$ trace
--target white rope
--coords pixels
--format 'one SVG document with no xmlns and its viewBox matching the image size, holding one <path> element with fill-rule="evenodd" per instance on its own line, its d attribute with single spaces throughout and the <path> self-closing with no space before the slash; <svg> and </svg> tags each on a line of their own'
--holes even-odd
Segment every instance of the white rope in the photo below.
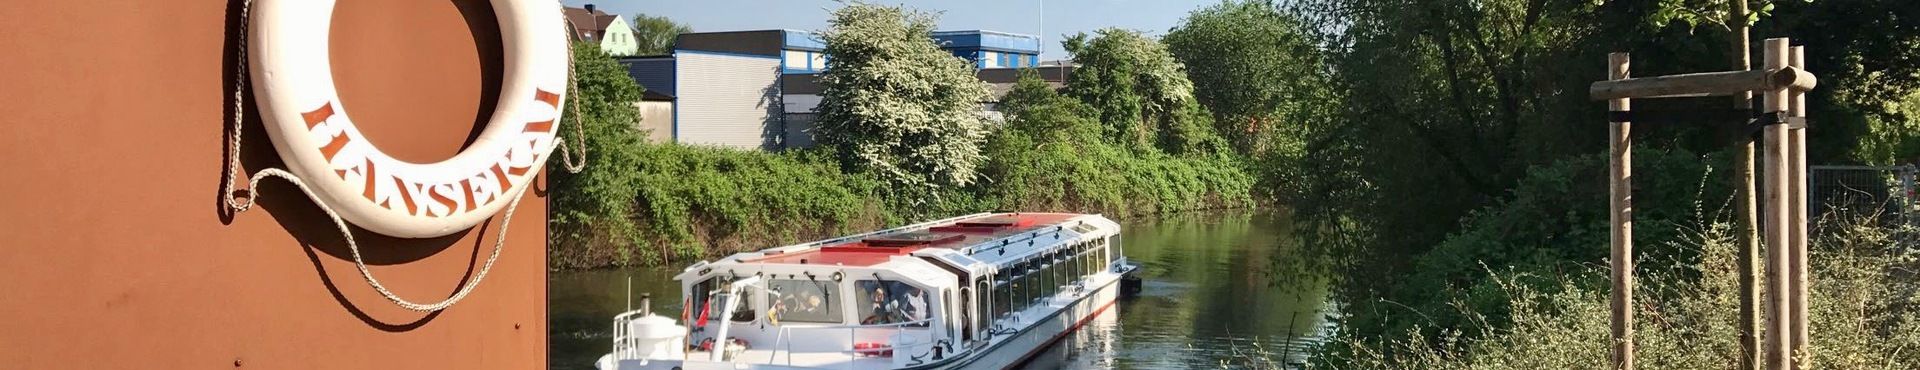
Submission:
<svg viewBox="0 0 1920 370">
<path fill-rule="evenodd" d="M 240 190 L 232 187 L 241 177 L 239 154 L 241 150 L 245 102 L 243 93 L 247 86 L 248 69 L 247 40 L 251 0 L 242 3 L 233 100 L 234 104 L 233 128 L 227 162 L 229 181 L 223 183 L 223 202 L 235 214 L 251 209 L 260 195 L 256 190 L 261 180 L 269 176 L 283 179 L 298 187 L 310 201 L 323 210 L 342 234 L 357 269 L 365 281 L 386 299 L 403 308 L 416 311 L 439 311 L 451 306 L 468 296 L 488 274 L 500 255 L 513 216 L 521 199 L 517 196 L 510 202 L 500 223 L 500 229 L 490 255 L 477 273 L 446 299 L 428 304 L 417 303 L 406 299 L 393 292 L 373 276 L 347 223 L 298 176 L 279 168 L 265 168 L 249 177 L 246 201 L 239 201 L 235 195 Z M 569 171 L 578 173 L 585 165 L 584 146 L 580 163 L 574 164 L 568 152 L 562 149 L 563 161 Z M 571 50 L 569 56 L 569 87 L 574 90 L 572 60 Z M 563 145 L 564 141 L 557 137 L 550 151 Z M 577 117 L 577 102 L 574 109 Z"/>
<path fill-rule="evenodd" d="M 575 57 L 572 42 L 575 28 L 570 18 L 564 16 L 565 11 L 563 7 L 562 12 L 563 23 L 567 25 L 569 40 L 567 47 L 568 91 L 567 102 L 573 114 L 573 119 L 582 119 L 579 110 L 577 79 L 575 68 Z M 583 128 L 576 128 L 574 132 L 580 154 L 577 164 L 573 154 L 566 149 L 564 138 L 556 134 L 554 146 L 561 154 L 563 167 L 571 173 L 580 173 L 586 166 L 586 144 L 583 133 Z M 560 124 L 564 126 L 564 119 Z"/>
<path fill-rule="evenodd" d="M 266 168 L 254 174 L 249 181 L 249 189 L 257 189 L 261 180 L 268 176 L 281 178 L 297 186 L 310 200 L 324 211 L 342 234 L 349 249 L 355 265 L 364 280 L 386 299 L 403 308 L 418 311 L 438 311 L 451 306 L 466 297 L 488 274 L 500 255 L 511 221 L 521 197 L 515 197 L 510 203 L 500 224 L 500 229 L 490 255 L 475 276 L 449 297 L 441 301 L 427 304 L 417 303 L 398 296 L 374 277 L 364 260 L 359 247 L 347 223 L 339 216 L 337 212 L 320 199 L 302 180 L 293 174 L 277 168 Z M 244 206 L 250 207 L 259 196 L 255 194 L 248 197 Z"/>
<path fill-rule="evenodd" d="M 244 92 L 247 88 L 248 50 L 247 44 L 250 20 L 250 12 L 251 0 L 244 0 L 242 6 L 238 29 L 237 56 L 234 80 L 233 99 L 232 134 L 230 140 L 227 166 L 229 181 L 223 182 L 223 202 L 234 213 L 243 212 L 251 208 L 253 195 L 251 186 L 248 190 L 250 200 L 244 204 L 237 202 L 234 195 L 238 190 L 233 188 L 233 184 L 240 178 L 239 154 L 243 129 L 243 118 L 245 109 Z"/>
</svg>

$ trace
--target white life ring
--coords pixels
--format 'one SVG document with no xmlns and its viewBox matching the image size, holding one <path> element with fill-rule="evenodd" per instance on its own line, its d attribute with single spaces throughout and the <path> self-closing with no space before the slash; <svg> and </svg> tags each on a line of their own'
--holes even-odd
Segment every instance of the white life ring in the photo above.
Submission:
<svg viewBox="0 0 1920 370">
<path fill-rule="evenodd" d="M 554 147 L 568 80 L 569 44 L 559 4 L 552 0 L 491 0 L 503 38 L 504 63 L 500 97 L 486 127 L 470 146 L 444 162 L 420 164 L 401 161 L 382 152 L 362 135 L 339 100 L 330 65 L 329 31 L 335 0 L 256 0 L 252 6 L 248 47 L 253 90 L 268 133 L 290 171 L 312 185 L 319 198 L 352 223 L 375 232 L 398 237 L 425 238 L 448 235 L 487 220 L 529 187 Z"/>
</svg>

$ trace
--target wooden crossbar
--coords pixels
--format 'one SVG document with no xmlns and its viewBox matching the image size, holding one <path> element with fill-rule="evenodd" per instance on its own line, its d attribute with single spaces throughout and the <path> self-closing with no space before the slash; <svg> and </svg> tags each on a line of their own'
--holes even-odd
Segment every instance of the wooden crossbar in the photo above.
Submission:
<svg viewBox="0 0 1920 370">
<path fill-rule="evenodd" d="M 1808 91 L 1815 87 L 1817 80 L 1814 75 L 1798 67 L 1789 66 L 1773 70 L 1730 71 L 1697 73 L 1592 82 L 1589 90 L 1591 99 L 1596 101 L 1626 98 L 1654 98 L 1728 96 L 1754 91 L 1767 91 L 1784 88 L 1800 91 Z"/>
</svg>

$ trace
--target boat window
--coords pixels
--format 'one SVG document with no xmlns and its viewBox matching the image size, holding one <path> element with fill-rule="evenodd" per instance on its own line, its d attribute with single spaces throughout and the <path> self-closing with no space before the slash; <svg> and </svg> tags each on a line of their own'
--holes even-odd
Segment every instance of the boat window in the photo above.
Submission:
<svg viewBox="0 0 1920 370">
<path fill-rule="evenodd" d="M 1043 283 L 1040 279 L 1039 271 L 1041 264 L 1040 264 L 1037 259 L 1024 262 L 1022 272 L 1022 301 L 1018 303 L 1016 311 L 1023 311 L 1032 305 L 1033 299 L 1039 295 L 1038 289 Z"/>
<path fill-rule="evenodd" d="M 770 317 L 775 322 L 839 323 L 844 319 L 840 306 L 841 300 L 838 284 L 832 281 L 812 280 L 772 280 L 767 284 L 775 300 L 769 303 Z"/>
<path fill-rule="evenodd" d="M 1056 264 L 1059 264 L 1058 275 L 1062 285 L 1068 284 L 1074 279 L 1077 270 L 1074 266 L 1072 258 L 1073 254 L 1073 250 L 1069 248 L 1067 249 L 1062 249 L 1056 259 Z"/>
<path fill-rule="evenodd" d="M 734 303 L 735 307 L 731 321 L 738 322 L 752 322 L 755 318 L 755 311 L 753 303 L 755 299 L 754 289 L 749 288 L 741 290 L 739 299 L 731 299 Z M 722 313 L 716 312 L 715 316 Z"/>
<path fill-rule="evenodd" d="M 860 310 L 856 312 L 856 316 L 861 318 L 860 324 L 866 325 L 889 324 L 918 321 L 926 319 L 930 308 L 927 295 L 923 289 L 903 282 L 882 280 L 860 280 L 856 282 L 857 294 L 856 300 L 860 303 Z M 915 327 L 926 327 L 926 323 L 919 323 Z"/>
<path fill-rule="evenodd" d="M 1053 296 L 1057 287 L 1055 278 L 1053 273 L 1055 269 L 1056 265 L 1052 264 L 1049 256 L 1042 256 L 1042 258 L 1035 261 L 1039 266 L 1036 271 L 1035 294 L 1031 299 L 1034 304 L 1044 304 L 1049 297 Z"/>
<path fill-rule="evenodd" d="M 723 303 L 729 301 L 725 290 L 734 278 L 726 276 L 718 276 L 696 284 L 690 292 L 691 300 L 690 304 L 701 308 L 699 316 L 687 318 L 697 326 L 703 326 L 707 319 L 720 317 L 725 314 Z M 749 299 L 733 300 L 736 308 L 730 320 L 738 322 L 748 322 L 753 321 L 755 312 L 753 302 Z M 754 289 L 748 288 L 746 292 L 750 292 Z"/>
<path fill-rule="evenodd" d="M 1071 269 L 1067 275 L 1070 281 L 1078 281 L 1086 275 L 1086 265 L 1081 250 L 1077 249 L 1066 257 L 1066 263 Z"/>
<path fill-rule="evenodd" d="M 992 317 L 999 318 L 1008 315 L 1011 311 L 1012 294 L 1013 288 L 1012 282 L 1008 277 L 1013 274 L 1011 270 L 1006 270 L 996 275 L 996 281 L 993 289 L 994 295 L 992 302 L 993 306 L 992 311 Z"/>
<path fill-rule="evenodd" d="M 1096 266 L 1096 251 L 1091 247 L 1091 243 L 1089 243 L 1087 248 L 1083 249 L 1081 256 L 1081 259 L 1083 263 L 1083 276 L 1091 275 L 1097 272 L 1098 270 Z"/>
<path fill-rule="evenodd" d="M 688 317 L 684 317 L 683 321 L 697 327 L 704 326 L 710 312 L 714 312 L 709 305 L 713 303 L 709 293 L 715 290 L 721 277 L 714 277 L 695 284 L 687 294 L 688 298 L 686 307 L 696 308 L 683 311 Z"/>
<path fill-rule="evenodd" d="M 974 293 L 974 300 L 976 305 L 974 317 L 975 329 L 980 330 L 984 328 L 990 320 L 989 319 L 998 316 L 988 316 L 983 318 L 979 315 L 991 315 L 995 314 L 989 302 L 996 300 L 987 296 L 989 293 L 997 293 L 990 282 L 983 278 L 976 281 Z"/>
<path fill-rule="evenodd" d="M 1009 313 L 1018 312 L 1022 310 L 1026 307 L 1026 300 L 1029 295 L 1026 291 L 1029 285 L 1025 262 L 1021 262 L 1006 270 L 1013 275 L 1009 289 L 1007 304 Z"/>
</svg>

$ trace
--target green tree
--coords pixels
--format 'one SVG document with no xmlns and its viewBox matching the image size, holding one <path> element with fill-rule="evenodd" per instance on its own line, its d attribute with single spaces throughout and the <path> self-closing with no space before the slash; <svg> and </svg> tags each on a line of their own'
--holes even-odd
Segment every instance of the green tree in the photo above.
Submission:
<svg viewBox="0 0 1920 370">
<path fill-rule="evenodd" d="M 1806 44 L 1807 64 L 1820 78 L 1820 86 L 1809 95 L 1810 116 L 1818 125 L 1809 135 L 1810 160 L 1820 163 L 1849 162 L 1876 164 L 1911 163 L 1920 159 L 1920 7 L 1910 1 L 1888 0 L 1854 0 L 1850 1 L 1779 1 L 1773 17 L 1765 18 L 1758 28 L 1772 35 L 1791 36 L 1795 44 Z"/>
<path fill-rule="evenodd" d="M 1211 129 L 1199 130 L 1193 126 L 1210 126 L 1193 122 L 1193 84 L 1188 78 L 1182 65 L 1169 53 L 1164 45 L 1135 31 L 1116 28 L 1096 30 L 1092 35 L 1082 33 L 1067 37 L 1062 43 L 1078 66 L 1069 78 L 1067 93 L 1095 108 L 1109 139 L 1136 148 L 1158 148 L 1178 153 L 1197 150 L 1215 137 Z"/>
<path fill-rule="evenodd" d="M 692 32 L 691 27 L 676 22 L 664 16 L 652 16 L 642 13 L 636 13 L 631 18 L 631 24 L 638 47 L 637 55 L 657 55 L 670 53 L 676 38 L 679 34 Z"/>
<path fill-rule="evenodd" d="M 821 33 L 828 65 L 819 78 L 823 95 L 813 133 L 816 143 L 834 152 L 846 168 L 875 174 L 901 190 L 915 191 L 964 186 L 974 181 L 977 167 L 984 160 L 979 147 L 986 134 L 980 109 L 989 92 L 985 83 L 975 78 L 973 69 L 964 61 L 939 48 L 930 37 L 937 20 L 932 14 L 895 7 L 853 3 L 833 12 L 829 28 Z M 908 199 L 914 203 L 932 199 Z"/>
<path fill-rule="evenodd" d="M 1428 334 L 1499 322 L 1498 311 L 1474 320 L 1438 317 L 1433 308 L 1464 304 L 1478 309 L 1483 301 L 1436 294 L 1436 290 L 1490 288 L 1489 268 L 1536 272 L 1602 261 L 1596 241 L 1604 238 L 1594 180 L 1600 165 L 1588 158 L 1605 151 L 1603 105 L 1587 99 L 1586 86 L 1603 75 L 1607 52 L 1632 51 L 1636 76 L 1727 70 L 1729 39 L 1722 30 L 1728 2 L 1705 0 L 1644 1 L 1414 0 L 1302 0 L 1285 11 L 1303 21 L 1323 50 L 1336 116 L 1305 131 L 1300 158 L 1285 172 L 1296 188 L 1288 202 L 1309 234 L 1306 246 L 1327 252 L 1344 271 L 1348 321 L 1357 336 L 1398 335 L 1412 325 L 1426 326 Z M 1808 64 L 1823 80 L 1810 99 L 1813 119 L 1811 163 L 1908 161 L 1918 148 L 1904 115 L 1920 81 L 1920 9 L 1903 0 L 1853 1 L 1753 1 L 1753 40 L 1787 36 L 1807 45 Z M 1659 233 L 1674 231 L 1670 216 L 1715 217 L 1726 197 L 1714 189 L 1727 183 L 1722 175 L 1703 175 L 1722 165 L 1711 162 L 1736 133 L 1731 123 L 1701 122 L 1635 127 L 1637 147 L 1668 153 L 1708 153 L 1663 159 L 1665 170 L 1636 171 L 1636 200 L 1677 199 L 1636 203 L 1636 215 L 1661 226 L 1642 229 L 1652 244 L 1639 256 L 1650 265 L 1694 263 L 1698 256 L 1661 247 Z M 1653 110 L 1725 109 L 1728 99 L 1635 101 Z M 1713 165 L 1701 170 L 1674 171 L 1697 164 Z M 1636 167 L 1651 160 L 1636 153 Z"/>
<path fill-rule="evenodd" d="M 1020 70 L 1020 75 L 1014 86 L 999 102 L 998 109 L 1006 115 L 1006 123 L 1001 132 L 1020 132 L 1040 140 L 1099 140 L 1100 125 L 1091 118 L 1095 113 L 1088 106 L 1061 94 L 1040 77 L 1033 69 Z"/>
<path fill-rule="evenodd" d="M 1232 0 L 1194 11 L 1162 39 L 1169 50 L 1186 68 L 1187 76 L 1193 80 L 1195 99 L 1213 112 L 1217 130 L 1242 151 L 1264 151 L 1268 135 L 1275 133 L 1278 125 L 1305 125 L 1328 114 L 1331 98 L 1319 50 L 1303 24 L 1271 2 L 1252 0 Z"/>
<path fill-rule="evenodd" d="M 642 134 L 635 128 L 639 118 L 632 104 L 640 99 L 642 90 L 627 73 L 623 66 L 592 43 L 576 43 L 573 47 L 577 92 L 568 97 L 566 104 L 578 108 L 578 113 L 565 107 L 566 123 L 561 134 L 569 146 L 556 149 L 570 151 L 584 147 L 587 167 L 579 173 L 565 172 L 560 153 L 554 153 L 547 166 L 553 185 L 550 243 L 557 249 L 570 248 L 591 249 L 622 248 L 633 244 L 640 235 L 632 217 L 635 184 L 640 180 L 633 168 L 641 166 L 639 150 L 644 143 Z M 568 255 L 588 255 L 592 253 L 561 253 Z"/>
<path fill-rule="evenodd" d="M 1124 215 L 1140 213 L 1245 206 L 1251 204 L 1252 179 L 1232 157 L 1170 155 L 1154 150 L 1132 150 L 1126 146 L 1103 139 L 1104 131 L 1095 111 L 1077 99 L 1060 94 L 1031 71 L 1026 71 L 998 106 L 1007 117 L 1004 126 L 992 134 L 986 147 L 989 160 L 982 173 L 992 180 L 991 186 L 982 186 L 983 198 L 1002 209 L 1049 209 Z"/>
</svg>

